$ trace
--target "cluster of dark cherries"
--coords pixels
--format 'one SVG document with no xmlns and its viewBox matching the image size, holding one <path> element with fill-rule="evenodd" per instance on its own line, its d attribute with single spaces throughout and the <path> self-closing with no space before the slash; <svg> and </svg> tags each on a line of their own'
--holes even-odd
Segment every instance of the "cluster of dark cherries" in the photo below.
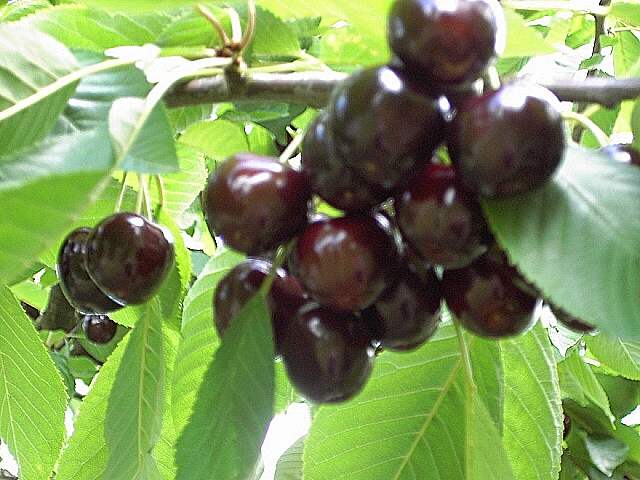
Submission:
<svg viewBox="0 0 640 480">
<path fill-rule="evenodd" d="M 550 91 L 535 85 L 512 83 L 477 96 L 471 87 L 498 52 L 505 31 L 500 6 L 492 0 L 397 0 L 390 13 L 388 34 L 394 57 L 389 64 L 356 72 L 337 88 L 329 105 L 308 128 L 302 147 L 301 172 L 280 164 L 277 159 L 241 153 L 226 160 L 211 177 L 201 200 L 209 228 L 232 248 L 250 255 L 222 279 L 214 296 L 215 326 L 222 337 L 235 315 L 260 288 L 274 266 L 268 259 L 276 248 L 292 240 L 284 267 L 276 269 L 268 297 L 276 350 L 282 358 L 291 381 L 305 397 L 317 403 L 346 401 L 361 390 L 369 377 L 376 348 L 400 351 L 415 349 L 431 337 L 438 326 L 443 298 L 464 327 L 480 336 L 498 338 L 524 333 L 535 323 L 540 302 L 537 290 L 512 266 L 491 235 L 477 198 L 507 198 L 538 188 L 550 178 L 564 157 L 565 141 L 559 102 Z M 345 214 L 341 217 L 309 216 L 308 206 L 313 194 Z M 558 317 L 575 329 L 589 331 L 591 327 L 559 310 Z M 434 159 L 437 148 L 446 142 L 452 166 Z M 626 152 L 613 149 L 610 153 L 620 156 Z"/>
<path fill-rule="evenodd" d="M 138 305 L 147 302 L 158 290 L 174 262 L 174 249 L 171 234 L 161 227 L 134 213 L 116 213 L 100 222 L 94 229 L 78 228 L 67 236 L 60 249 L 57 261 L 57 271 L 61 289 L 68 301 L 78 312 L 83 331 L 90 341 L 101 344 L 109 342 L 115 336 L 117 324 L 106 315 L 129 305 Z"/>
<path fill-rule="evenodd" d="M 305 397 L 317 403 L 345 401 L 360 392 L 369 377 L 377 348 L 399 351 L 415 349 L 432 337 L 439 323 L 443 298 L 464 327 L 482 337 L 500 338 L 523 333 L 535 323 L 540 294 L 509 262 L 491 235 L 477 198 L 506 198 L 540 187 L 550 178 L 563 158 L 565 140 L 558 99 L 542 87 L 516 82 L 479 95 L 472 86 L 499 51 L 505 32 L 501 8 L 494 0 L 396 0 L 390 14 L 388 35 L 394 58 L 389 64 L 356 72 L 337 88 L 327 109 L 317 117 L 304 137 L 300 172 L 280 163 L 276 159 L 241 153 L 226 160 L 209 179 L 201 200 L 209 230 L 232 248 L 249 255 L 220 282 L 214 296 L 215 324 L 220 336 L 268 277 L 272 281 L 268 296 L 276 352 L 281 355 L 291 381 Z M 61 286 L 71 305 L 88 316 L 84 324 L 88 337 L 108 341 L 116 330 L 105 315 L 122 307 L 146 302 L 158 289 L 174 260 L 172 241 L 162 228 L 133 213 L 118 213 L 102 221 L 95 229 L 80 228 L 69 235 L 61 249 L 57 265 Z M 345 215 L 336 219 L 309 213 L 313 193 Z M 606 152 L 619 160 L 638 163 L 637 151 L 613 145 Z M 593 328 L 555 308 L 558 319 L 580 332 Z M 269 259 L 284 244 L 289 257 L 284 266 L 276 269 Z M 452 165 L 438 161 L 436 151 L 446 143 Z"/>
</svg>

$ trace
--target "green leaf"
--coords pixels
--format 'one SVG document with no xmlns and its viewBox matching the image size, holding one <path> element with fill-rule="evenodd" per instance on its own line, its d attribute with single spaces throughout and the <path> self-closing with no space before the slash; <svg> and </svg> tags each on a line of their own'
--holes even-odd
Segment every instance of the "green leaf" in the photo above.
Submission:
<svg viewBox="0 0 640 480">
<path fill-rule="evenodd" d="M 300 437 L 292 446 L 288 448 L 278 460 L 275 472 L 274 480 L 303 480 L 303 456 L 305 437 Z"/>
<path fill-rule="evenodd" d="M 179 165 L 172 130 L 163 104 L 158 104 L 152 107 L 142 98 L 127 97 L 118 99 L 113 103 L 109 115 L 109 129 L 114 142 L 119 164 L 123 170 L 152 174 L 168 173 L 178 171 Z"/>
<path fill-rule="evenodd" d="M 372 377 L 362 393 L 350 402 L 336 406 L 324 406 L 319 409 L 306 442 L 304 458 L 304 479 L 317 480 L 346 478 L 353 480 L 393 480 L 431 478 L 436 471 L 439 478 L 484 480 L 488 478 L 513 479 L 498 430 L 480 397 L 474 394 L 471 403 L 468 398 L 463 365 L 454 328 L 450 326 L 442 326 L 435 337 L 416 352 L 398 354 L 386 352 L 377 358 Z"/>
<path fill-rule="evenodd" d="M 30 320 L 23 312 L 18 301 L 6 287 L 0 287 L 0 436 L 8 445 L 10 451 L 17 460 L 20 470 L 20 478 L 26 480 L 45 480 L 49 479 L 64 439 L 64 415 L 67 402 L 67 396 L 60 376 L 51 358 L 43 346 Z"/>
<path fill-rule="evenodd" d="M 40 31 L 50 35 L 70 48 L 102 52 L 107 49 L 119 46 L 142 45 L 155 42 L 159 32 L 172 20 L 169 15 L 158 13 L 136 16 L 120 14 L 110 14 L 99 8 L 89 8 L 78 5 L 65 5 L 54 8 L 43 10 L 22 20 L 19 24 L 21 28 Z"/>
<path fill-rule="evenodd" d="M 200 152 L 217 161 L 222 161 L 234 154 L 248 151 L 249 147 L 247 139 L 243 125 L 233 122 L 225 120 L 216 120 L 197 123 L 190 126 L 179 138 L 179 142 Z"/>
<path fill-rule="evenodd" d="M 501 342 L 505 389 L 504 408 L 504 443 L 515 474 L 515 478 L 530 480 L 557 479 L 562 451 L 561 440 L 563 414 L 558 379 L 552 347 L 545 329 L 540 324 L 528 333 L 519 337 Z"/>
<path fill-rule="evenodd" d="M 610 159 L 598 153 L 569 146 L 564 161 L 554 178 L 538 190 L 510 199 L 484 201 L 485 211 L 497 239 L 520 269 L 542 291 L 544 296 L 575 316 L 606 331 L 626 337 L 640 337 L 640 254 L 640 216 L 627 214 L 637 210 L 640 196 L 640 169 Z"/>
<path fill-rule="evenodd" d="M 0 156 L 9 154 L 40 141 L 48 135 L 75 89 L 77 80 L 73 75 L 79 68 L 74 56 L 64 46 L 49 36 L 32 29 L 25 29 L 14 23 L 0 25 Z"/>
<path fill-rule="evenodd" d="M 622 339 L 604 334 L 586 337 L 586 342 L 591 354 L 603 364 L 620 375 L 633 380 L 640 380 L 640 342 L 627 341 Z"/>
<path fill-rule="evenodd" d="M 4 23 L 9 22 L 16 21 L 25 16 L 33 13 L 41 9 L 50 8 L 52 4 L 47 0 L 15 0 L 9 4 L 0 8 L 0 22 Z M 5 1 L 0 3 L 0 5 L 7 2 Z"/>
<path fill-rule="evenodd" d="M 274 350 L 270 314 L 264 298 L 259 294 L 246 304 L 225 334 L 225 338 L 204 378 L 189 422 L 178 440 L 176 454 L 177 480 L 195 480 L 245 478 L 253 471 L 260 456 L 260 448 L 273 414 L 274 396 Z M 224 408 L 210 408 L 213 404 Z"/>
<path fill-rule="evenodd" d="M 105 478 L 104 474 L 108 458 L 108 453 L 104 431 L 109 395 L 128 343 L 131 337 L 127 336 L 122 340 L 95 377 L 88 394 L 83 401 L 75 418 L 74 427 L 74 432 L 60 458 L 56 480 L 93 480 Z"/>
<path fill-rule="evenodd" d="M 507 24 L 507 38 L 505 50 L 501 57 L 507 58 L 510 57 L 525 57 L 555 53 L 555 48 L 549 44 L 545 38 L 534 28 L 527 25 L 523 17 L 514 11 L 506 8 L 504 11 Z"/>
<path fill-rule="evenodd" d="M 501 348 L 499 343 L 492 340 L 488 340 L 468 334 L 467 339 L 469 347 L 475 382 L 480 398 L 482 399 L 487 410 L 490 414 L 499 432 L 502 432 L 505 394 L 504 367 L 501 355 Z"/>
<path fill-rule="evenodd" d="M 220 250 L 211 259 L 187 294 L 184 303 L 182 322 L 182 340 L 178 348 L 176 366 L 173 376 L 173 391 L 172 404 L 174 424 L 178 432 L 182 431 L 191 415 L 198 391 L 207 370 L 213 359 L 216 348 L 219 342 L 213 323 L 213 299 L 214 291 L 219 281 L 243 258 L 240 254 L 227 250 Z"/>
<path fill-rule="evenodd" d="M 179 222 L 183 213 L 188 209 L 203 189 L 207 180 L 208 174 L 203 156 L 193 149 L 182 144 L 177 144 L 177 152 L 179 164 L 179 171 L 174 173 L 168 174 L 162 176 L 164 182 L 165 198 L 164 210 L 174 221 Z M 157 189 L 154 192 L 157 198 Z"/>
<path fill-rule="evenodd" d="M 159 470 L 165 480 L 173 480 L 176 474 L 175 457 L 175 444 L 177 440 L 177 434 L 173 421 L 171 401 L 172 395 L 171 384 L 166 382 L 164 392 L 164 407 L 162 428 L 160 438 L 154 449 L 153 454 Z M 165 375 L 167 379 L 172 379 L 180 333 L 169 326 L 168 328 L 164 328 L 164 342 L 163 347 L 165 366 Z"/>
<path fill-rule="evenodd" d="M 0 210 L 4 213 L 0 218 L 0 280 L 10 284 L 28 270 L 31 265 L 37 261 L 38 255 L 53 245 L 91 203 L 103 188 L 113 165 L 111 145 L 104 129 L 97 129 L 80 134 L 52 137 L 29 150 L 0 158 Z"/>
<path fill-rule="evenodd" d="M 640 40 L 630 31 L 621 31 L 616 34 L 618 41 L 613 49 L 613 55 L 616 77 L 626 77 L 630 76 L 637 66 L 640 55 Z"/>
<path fill-rule="evenodd" d="M 637 3 L 627 2 L 615 2 L 612 6 L 610 11 L 610 15 L 617 18 L 625 23 L 630 26 L 640 26 L 640 11 L 639 7 Z"/>
<path fill-rule="evenodd" d="M 283 362 L 280 360 L 276 360 L 275 367 L 275 392 L 274 413 L 277 414 L 284 412 L 291 404 L 299 400 L 299 397 L 293 388 L 287 375 Z"/>
<path fill-rule="evenodd" d="M 158 300 L 152 300 L 144 306 L 145 312 L 132 331 L 113 383 L 109 397 L 105 420 L 105 435 L 107 446 L 109 452 L 104 476 L 114 480 L 155 479 L 159 477 L 158 467 L 151 453 L 160 436 L 164 401 L 164 372 L 162 324 L 162 311 Z"/>
<path fill-rule="evenodd" d="M 610 409 L 609 401 L 605 392 L 589 366 L 583 360 L 580 356 L 577 350 L 574 349 L 563 361 L 558 364 L 558 370 L 563 397 L 572 399 L 582 406 L 586 407 L 590 403 L 600 408 L 612 422 L 614 417 Z"/>
</svg>

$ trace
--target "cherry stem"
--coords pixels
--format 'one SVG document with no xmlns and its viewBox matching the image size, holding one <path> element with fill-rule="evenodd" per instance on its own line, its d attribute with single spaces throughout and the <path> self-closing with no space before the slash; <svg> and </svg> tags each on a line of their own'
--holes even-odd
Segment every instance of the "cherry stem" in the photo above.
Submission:
<svg viewBox="0 0 640 480">
<path fill-rule="evenodd" d="M 136 208 L 135 210 L 136 214 L 140 215 L 142 211 L 143 201 L 142 180 L 142 176 L 141 174 L 137 174 L 138 183 L 138 187 L 136 204 Z"/>
<path fill-rule="evenodd" d="M 228 46 L 231 42 L 227 34 L 221 24 L 212 12 L 205 6 L 201 4 L 196 5 L 196 10 L 212 25 L 214 29 L 217 33 L 221 42 L 222 47 Z"/>
<path fill-rule="evenodd" d="M 156 183 L 156 187 L 158 192 L 159 204 L 159 211 L 162 211 L 165 205 L 165 201 L 166 201 L 164 184 L 163 180 L 160 175 L 155 175 L 154 178 Z"/>
<path fill-rule="evenodd" d="M 495 66 L 492 66 L 487 69 L 485 77 L 485 87 L 488 86 L 492 90 L 496 90 L 500 88 L 501 82 L 498 71 Z"/>
<path fill-rule="evenodd" d="M 124 172 L 122 178 L 120 190 L 115 207 L 115 212 L 117 213 L 121 211 L 122 206 L 126 190 L 126 181 L 128 176 L 128 172 Z"/>
<path fill-rule="evenodd" d="M 232 32 L 231 45 L 238 45 L 241 43 L 243 36 L 242 31 L 242 27 L 240 18 L 236 10 L 232 8 L 227 8 L 226 11 L 229 17 L 231 22 Z"/>
<path fill-rule="evenodd" d="M 295 135 L 292 140 L 285 149 L 282 153 L 279 159 L 280 163 L 288 163 L 290 159 L 294 157 L 296 152 L 299 148 L 303 141 L 304 135 L 302 130 L 297 130 Z"/>
<path fill-rule="evenodd" d="M 566 111 L 561 113 L 565 120 L 571 120 L 577 122 L 591 132 L 594 137 L 601 147 L 603 147 L 609 144 L 609 139 L 602 129 L 595 124 L 590 118 L 585 115 L 581 113 L 569 111 Z"/>
<path fill-rule="evenodd" d="M 240 54 L 251 42 L 255 34 L 257 17 L 256 4 L 255 0 L 248 0 L 247 4 L 248 6 L 248 10 L 247 25 L 246 30 L 240 41 Z"/>
<path fill-rule="evenodd" d="M 140 177 L 140 184 L 139 188 L 143 193 L 145 208 L 146 216 L 148 220 L 153 221 L 153 217 L 152 206 L 153 205 L 150 193 L 149 186 L 149 178 L 146 174 Z"/>
</svg>

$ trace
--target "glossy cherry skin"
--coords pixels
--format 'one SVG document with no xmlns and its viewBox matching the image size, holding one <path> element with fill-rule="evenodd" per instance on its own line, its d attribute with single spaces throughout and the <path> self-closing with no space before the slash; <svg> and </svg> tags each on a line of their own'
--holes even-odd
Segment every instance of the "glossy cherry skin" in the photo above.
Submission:
<svg viewBox="0 0 640 480">
<path fill-rule="evenodd" d="M 248 153 L 244 153 L 229 157 L 209 179 L 203 197 L 203 209 L 207 224 L 212 234 L 221 236 L 225 243 L 233 249 L 252 255 L 270 251 L 294 237 L 303 229 L 307 222 L 308 205 L 311 195 L 311 190 L 306 175 L 281 164 L 275 159 Z"/>
<path fill-rule="evenodd" d="M 247 302 L 256 294 L 272 269 L 272 264 L 267 261 L 253 258 L 249 258 L 235 266 L 220 282 L 216 289 L 214 297 L 215 326 L 219 336 L 223 337 L 234 317 L 238 315 Z M 278 269 L 267 298 L 268 305 L 271 315 L 276 351 L 280 350 L 281 343 L 288 327 L 298 310 L 309 299 L 296 278 L 288 274 L 282 269 Z"/>
<path fill-rule="evenodd" d="M 556 306 L 552 306 L 552 310 L 555 316 L 557 321 L 567 328 L 577 333 L 587 334 L 595 332 L 596 328 L 575 317 L 564 310 Z"/>
<path fill-rule="evenodd" d="M 631 145 L 629 144 L 613 144 L 601 148 L 600 151 L 606 154 L 613 159 L 620 162 L 640 166 L 640 152 Z"/>
<path fill-rule="evenodd" d="M 130 213 L 118 213 L 104 219 L 94 230 L 87 241 L 86 267 L 91 277 L 98 287 L 117 302 L 129 305 L 143 304 L 155 295 L 174 263 L 174 249 L 171 234 L 161 227 L 136 214 Z"/>
<path fill-rule="evenodd" d="M 459 84 L 477 79 L 495 56 L 502 52 L 505 40 L 505 21 L 499 4 L 492 0 L 396 0 L 390 12 L 388 23 L 388 36 L 391 49 L 409 68 L 430 81 L 443 84 Z"/>
<path fill-rule="evenodd" d="M 492 249 L 465 268 L 445 271 L 443 275 L 443 290 L 446 303 L 462 324 L 466 328 L 477 335 L 492 338 L 502 338 L 518 335 L 525 332 L 533 326 L 537 320 L 539 300 L 532 294 L 531 287 L 515 268 L 510 265 L 502 252 Z"/>
<path fill-rule="evenodd" d="M 312 297 L 322 305 L 341 310 L 354 311 L 366 308 L 374 302 L 392 280 L 397 260 L 397 248 L 391 235 L 373 217 L 364 215 L 354 215 L 345 217 L 320 220 L 311 224 L 300 236 L 292 252 L 291 265 L 294 273 Z"/>
<path fill-rule="evenodd" d="M 442 291 L 440 281 L 433 270 L 429 270 L 426 278 L 422 278 L 408 267 L 404 266 L 395 284 L 387 289 L 375 303 L 362 313 L 362 317 L 370 327 L 374 337 L 384 349 L 403 351 L 415 349 L 432 337 L 440 323 L 440 309 L 442 297 Z"/>
<path fill-rule="evenodd" d="M 411 173 L 416 166 L 429 160 L 435 148 L 444 141 L 445 127 L 443 104 L 438 98 L 432 97 L 409 82 L 407 75 L 400 70 L 386 66 L 362 70 L 353 74 L 335 90 L 329 109 L 329 126 L 334 135 L 337 151 L 341 158 L 367 182 L 389 192 L 396 189 Z"/>
<path fill-rule="evenodd" d="M 56 267 L 61 289 L 68 301 L 78 312 L 87 314 L 96 313 L 106 313 L 121 309 L 123 305 L 113 300 L 102 291 L 90 277 L 86 267 L 87 241 L 92 231 L 88 228 L 79 228 L 70 233 L 66 238 L 59 250 Z"/>
<path fill-rule="evenodd" d="M 103 315 L 85 315 L 82 319 L 82 327 L 87 339 L 93 343 L 100 344 L 105 344 L 112 340 L 116 333 L 117 328 L 117 324 L 107 316 Z"/>
<path fill-rule="evenodd" d="M 313 191 L 329 204 L 338 209 L 348 212 L 356 212 L 368 210 L 383 202 L 388 196 L 384 191 L 367 183 L 354 171 L 347 164 L 336 152 L 334 137 L 328 125 L 328 116 L 327 112 L 321 112 L 309 127 L 304 139 L 301 158 L 302 170 L 308 177 Z"/>
<path fill-rule="evenodd" d="M 394 205 L 396 210 L 396 220 L 403 237 L 417 253 L 432 264 L 439 264 L 446 268 L 459 268 L 467 265 L 486 250 L 486 243 L 490 235 L 480 207 L 475 198 L 464 190 L 458 181 L 455 169 L 449 166 L 428 164 L 413 177 L 406 190 L 396 197 Z"/>
<path fill-rule="evenodd" d="M 282 347 L 282 358 L 290 380 L 299 392 L 310 401 L 317 403 L 335 403 L 349 400 L 362 390 L 371 373 L 375 351 L 371 346 L 371 337 L 361 320 L 352 313 L 336 311 L 311 303 L 302 307 L 291 324 Z"/>
<path fill-rule="evenodd" d="M 460 107 L 451 125 L 448 144 L 451 157 L 465 186 L 476 193 L 488 197 L 502 198 L 517 195 L 540 187 L 551 177 L 562 160 L 565 148 L 565 140 L 558 99 L 550 92 L 542 87 L 520 83 L 512 83 L 478 97 L 471 98 Z"/>
</svg>

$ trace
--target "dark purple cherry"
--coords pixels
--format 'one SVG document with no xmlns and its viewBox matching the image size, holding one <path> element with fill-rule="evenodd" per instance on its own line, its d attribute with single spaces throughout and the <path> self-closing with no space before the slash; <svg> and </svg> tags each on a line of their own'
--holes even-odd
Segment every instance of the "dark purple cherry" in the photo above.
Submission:
<svg viewBox="0 0 640 480">
<path fill-rule="evenodd" d="M 335 90 L 329 110 L 328 124 L 334 136 L 337 151 L 341 158 L 368 183 L 388 191 L 395 189 L 408 177 L 416 166 L 429 160 L 435 148 L 444 141 L 445 125 L 442 102 L 408 82 L 409 76 L 398 69 L 384 66 L 362 70 L 353 74 Z"/>
<path fill-rule="evenodd" d="M 264 260 L 250 258 L 235 266 L 220 282 L 217 287 L 214 298 L 215 326 L 220 337 L 223 337 L 234 317 L 238 315 L 247 302 L 256 294 L 272 269 L 272 263 Z M 279 350 L 285 332 L 300 306 L 307 302 L 307 297 L 300 284 L 295 277 L 288 274 L 282 269 L 278 269 L 267 299 L 272 318 L 272 324 L 275 341 L 276 350 Z"/>
<path fill-rule="evenodd" d="M 558 322 L 567 328 L 577 333 L 587 334 L 595 332 L 596 328 L 577 318 L 567 312 L 563 309 L 552 305 L 551 307 L 554 314 Z"/>
<path fill-rule="evenodd" d="M 475 192 L 488 197 L 503 198 L 530 191 L 541 186 L 551 177 L 562 160 L 565 147 L 564 131 L 557 98 L 549 91 L 543 87 L 514 82 L 476 98 L 471 98 L 460 107 L 451 125 L 448 144 L 451 157 L 465 186 Z"/>
<path fill-rule="evenodd" d="M 311 194 L 310 186 L 305 175 L 281 164 L 275 159 L 248 153 L 244 153 L 229 157 L 209 179 L 203 195 L 203 209 L 208 226 L 212 234 L 217 234 L 233 249 L 252 255 L 269 251 L 296 236 L 307 223 L 308 204 Z"/>
<path fill-rule="evenodd" d="M 432 264 L 438 264 L 448 268 L 459 268 L 468 264 L 486 250 L 486 243 L 490 235 L 480 207 L 475 198 L 467 193 L 459 183 L 454 168 L 442 165 L 428 164 L 413 177 L 405 191 L 396 197 L 395 204 L 397 223 L 404 238 L 415 251 Z"/>
<path fill-rule="evenodd" d="M 440 320 L 440 308 L 442 297 L 442 291 L 440 282 L 433 270 L 429 270 L 428 277 L 423 279 L 408 267 L 404 266 L 396 283 L 385 291 L 375 303 L 361 314 L 370 327 L 375 339 L 379 341 L 382 348 L 392 350 L 409 350 L 417 348 L 434 335 Z"/>
<path fill-rule="evenodd" d="M 86 267 L 91 277 L 101 290 L 118 302 L 133 305 L 145 303 L 157 292 L 174 263 L 173 237 L 165 229 L 136 214 L 130 213 L 118 213 L 104 219 L 94 230 L 87 241 L 87 250 Z"/>
<path fill-rule="evenodd" d="M 117 324 L 107 316 L 103 315 L 85 315 L 82 319 L 82 327 L 87 339 L 93 343 L 100 344 L 105 344 L 112 340 L 116 333 L 117 328 Z"/>
<path fill-rule="evenodd" d="M 493 0 L 396 0 L 390 12 L 388 23 L 388 35 L 391 49 L 409 68 L 429 81 L 444 84 L 456 84 L 473 81 L 478 78 L 496 55 L 500 54 L 504 46 L 506 26 L 500 5 Z"/>
<path fill-rule="evenodd" d="M 313 191 L 329 204 L 336 208 L 349 212 L 355 212 L 368 210 L 381 203 L 389 196 L 381 190 L 366 183 L 358 174 L 354 172 L 336 152 L 334 138 L 327 123 L 328 117 L 327 112 L 322 112 L 310 126 L 305 136 L 302 148 L 302 170 L 308 177 Z"/>
<path fill-rule="evenodd" d="M 86 267 L 87 241 L 92 231 L 88 228 L 79 228 L 70 233 L 66 238 L 59 251 L 57 261 L 57 272 L 61 289 L 70 304 L 78 311 L 85 314 L 98 313 L 106 313 L 121 309 L 123 305 L 113 300 L 102 291 L 90 277 Z"/>
<path fill-rule="evenodd" d="M 537 320 L 538 299 L 532 295 L 532 288 L 516 269 L 509 264 L 504 253 L 496 249 L 492 249 L 465 268 L 445 271 L 443 277 L 443 287 L 444 297 L 448 305 L 464 327 L 479 336 L 497 338 L 509 337 L 523 333 L 532 327 Z"/>
<path fill-rule="evenodd" d="M 374 302 L 392 279 L 397 261 L 397 248 L 391 235 L 372 216 L 355 215 L 345 217 L 321 220 L 313 223 L 300 235 L 292 252 L 291 263 L 294 273 L 306 289 L 320 304 L 342 310 L 354 311 L 366 308 Z"/>
<path fill-rule="evenodd" d="M 311 303 L 302 307 L 291 324 L 281 350 L 283 359 L 289 378 L 298 391 L 306 398 L 316 403 L 333 403 L 345 401 L 353 397 L 362 390 L 371 373 L 375 351 L 371 346 L 371 337 L 360 319 L 351 313 L 334 311 Z"/>
<path fill-rule="evenodd" d="M 640 166 L 640 152 L 631 145 L 629 144 L 614 144 L 603 147 L 599 150 L 613 159 L 620 162 Z"/>
</svg>

